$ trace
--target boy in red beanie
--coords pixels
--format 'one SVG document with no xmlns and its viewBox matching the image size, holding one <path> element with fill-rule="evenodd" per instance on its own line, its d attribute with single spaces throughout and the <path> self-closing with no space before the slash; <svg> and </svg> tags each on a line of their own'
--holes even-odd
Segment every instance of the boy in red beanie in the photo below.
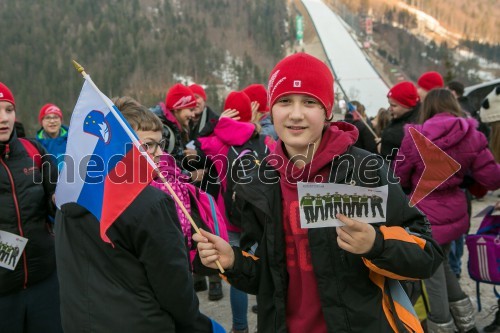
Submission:
<svg viewBox="0 0 500 333">
<path fill-rule="evenodd" d="M 382 133 L 381 140 L 378 146 L 380 154 L 385 158 L 389 156 L 393 156 L 393 149 L 399 149 L 404 136 L 404 126 L 409 123 L 417 123 L 418 111 L 420 104 L 420 98 L 418 94 L 417 89 L 414 84 L 408 81 L 403 81 L 393 86 L 390 90 L 387 95 L 389 106 L 388 110 L 389 110 L 392 116 L 392 120 Z"/>
<path fill-rule="evenodd" d="M 63 165 L 64 156 L 66 149 L 68 134 L 68 127 L 62 125 L 63 115 L 59 107 L 53 104 L 49 103 L 46 104 L 40 109 L 38 118 L 41 128 L 37 133 L 36 138 L 45 148 L 49 153 L 55 157 L 55 161 L 60 171 Z"/>
<path fill-rule="evenodd" d="M 264 85 L 260 84 L 252 84 L 242 90 L 243 92 L 247 94 L 252 102 L 252 108 L 254 116 L 254 121 L 259 123 L 261 127 L 261 134 L 268 135 L 272 137 L 276 140 L 278 139 L 277 134 L 271 121 L 269 114 L 269 109 L 267 91 Z"/>
<path fill-rule="evenodd" d="M 423 101 L 430 90 L 437 88 L 444 88 L 444 81 L 442 75 L 437 72 L 433 71 L 429 71 L 422 74 L 417 81 L 418 91 L 421 101 Z"/>
<path fill-rule="evenodd" d="M 0 180 L 0 236 L 2 243 L 2 259 L 4 266 L 0 268 L 0 332 L 62 332 L 60 314 L 59 287 L 56 269 L 54 247 L 54 238 L 47 226 L 47 217 L 56 213 L 53 201 L 57 179 L 57 170 L 51 159 L 42 146 L 33 140 L 20 141 L 14 129 L 16 114 L 16 104 L 12 93 L 7 86 L 0 82 Z M 18 242 L 19 235 L 27 239 L 26 247 L 22 248 Z M 39 163 L 35 163 L 35 157 L 30 155 L 30 150 L 33 155 L 37 154 Z M 10 267 L 4 267 L 8 263 Z"/>
<path fill-rule="evenodd" d="M 389 181 L 387 166 L 374 157 L 371 161 L 368 152 L 352 147 L 358 136 L 356 128 L 346 122 L 330 123 L 333 101 L 333 77 L 328 67 L 316 58 L 299 52 L 280 61 L 271 73 L 268 88 L 272 119 L 279 137 L 275 153 L 263 160 L 259 168 L 247 177 L 245 184 L 236 185 L 235 194 L 241 201 L 241 223 L 244 233 L 242 237 L 249 237 L 259 242 L 253 258 L 236 247 L 232 247 L 219 237 L 206 232 L 192 237 L 198 242 L 199 255 L 204 265 L 215 269 L 217 259 L 226 270 L 225 275 L 230 283 L 238 289 L 257 295 L 258 305 L 258 333 L 297 332 L 384 332 L 409 330 L 415 332 L 423 332 L 420 324 L 410 305 L 389 291 L 389 286 L 397 280 L 429 278 L 441 262 L 442 254 L 432 239 L 428 222 L 417 209 L 409 207 L 407 198 L 398 184 Z M 385 223 L 368 224 L 337 214 L 344 226 L 303 229 L 300 220 L 297 182 L 316 183 L 336 183 L 370 187 L 388 185 L 387 219 Z"/>
</svg>

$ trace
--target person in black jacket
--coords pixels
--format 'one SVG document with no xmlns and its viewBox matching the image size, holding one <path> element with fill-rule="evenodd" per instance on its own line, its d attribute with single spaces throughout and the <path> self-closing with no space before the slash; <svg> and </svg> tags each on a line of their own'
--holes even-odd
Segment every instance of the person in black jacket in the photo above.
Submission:
<svg viewBox="0 0 500 333">
<path fill-rule="evenodd" d="M 372 131 L 368 128 L 367 124 L 362 120 L 362 115 L 358 108 L 364 111 L 364 106 L 357 101 L 351 101 L 348 105 L 348 111 L 345 115 L 345 121 L 354 125 L 358 129 L 359 135 L 358 139 L 354 145 L 359 148 L 364 149 L 372 153 L 377 153 L 376 143 L 375 136 Z"/>
<path fill-rule="evenodd" d="M 418 95 L 417 89 L 412 82 L 404 81 L 392 87 L 387 95 L 389 104 L 389 109 L 392 119 L 388 126 L 383 130 L 380 143 L 380 155 L 390 161 L 395 155 L 393 150 L 400 148 L 404 135 L 404 125 L 411 123 L 416 123 L 418 118 L 418 112 L 420 105 L 420 98 Z"/>
<path fill-rule="evenodd" d="M 23 252 L 19 253 L 20 258 L 13 271 L 0 266 L 0 332 L 62 332 L 59 310 L 59 289 L 56 272 L 53 235 L 50 231 L 48 216 L 54 214 L 53 196 L 57 180 L 57 168 L 42 146 L 33 140 L 28 142 L 42 155 L 40 165 L 38 165 L 17 136 L 15 129 L 16 104 L 12 92 L 0 81 L 0 232 L 0 237 L 4 240 L 5 232 L 29 239 Z M 16 254 L 12 251 L 11 256 Z"/>
<path fill-rule="evenodd" d="M 193 289 L 187 250 L 173 200 L 168 195 L 152 186 L 147 186 L 124 211 L 110 227 L 106 233 L 112 244 L 101 241 L 99 221 L 86 209 L 75 203 L 64 204 L 56 216 L 56 251 L 60 289 L 62 322 L 65 332 L 171 332 L 182 333 L 201 332 L 215 332 L 214 327 L 222 328 L 199 311 L 199 302 Z M 123 112 L 125 119 L 131 119 L 131 126 L 142 140 L 142 146 L 156 162 L 162 153 L 162 124 L 156 116 L 141 105 L 130 103 Z"/>
<path fill-rule="evenodd" d="M 258 333 L 333 332 L 358 332 L 423 331 L 408 299 L 400 293 L 397 280 L 422 279 L 431 276 L 442 261 L 442 251 L 432 239 L 429 222 L 418 210 L 409 206 L 407 197 L 392 176 L 389 180 L 387 165 L 378 157 L 352 146 L 358 137 L 358 132 L 353 125 L 343 122 L 330 123 L 333 101 L 333 75 L 322 61 L 303 53 L 298 53 L 281 60 L 271 73 L 269 83 L 271 115 L 280 140 L 274 154 L 265 159 L 253 175 L 249 183 L 237 185 L 244 233 L 258 228 L 261 236 L 254 257 L 250 256 L 216 236 L 205 232 L 192 238 L 198 242 L 199 258 L 204 265 L 215 269 L 214 260 L 219 260 L 231 285 L 258 297 Z M 297 182 L 313 183 L 337 183 L 368 187 L 388 186 L 387 222 L 375 224 L 363 223 L 340 214 L 336 216 L 344 225 L 340 227 L 302 229 L 300 223 Z M 374 159 L 366 164 L 367 156 Z"/>
</svg>

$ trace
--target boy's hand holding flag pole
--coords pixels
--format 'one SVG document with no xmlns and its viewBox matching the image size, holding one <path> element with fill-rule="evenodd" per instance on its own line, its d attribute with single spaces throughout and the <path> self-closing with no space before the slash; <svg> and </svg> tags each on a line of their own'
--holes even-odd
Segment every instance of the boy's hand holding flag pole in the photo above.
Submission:
<svg viewBox="0 0 500 333">
<path fill-rule="evenodd" d="M 113 104 L 97 87 L 81 65 L 73 61 L 74 66 L 86 79 L 71 118 L 65 161 L 56 190 L 56 203 L 59 208 L 65 203 L 76 202 L 90 211 L 100 222 L 100 228 L 101 238 L 106 242 L 111 243 L 106 234 L 107 230 L 116 219 L 151 181 L 154 170 L 162 181 L 197 233 L 201 233 L 198 227 L 170 185 L 159 171 L 156 165 L 147 152 L 143 150 L 137 136 L 120 113 Z M 218 260 L 216 263 L 221 273 L 225 273 Z"/>
</svg>

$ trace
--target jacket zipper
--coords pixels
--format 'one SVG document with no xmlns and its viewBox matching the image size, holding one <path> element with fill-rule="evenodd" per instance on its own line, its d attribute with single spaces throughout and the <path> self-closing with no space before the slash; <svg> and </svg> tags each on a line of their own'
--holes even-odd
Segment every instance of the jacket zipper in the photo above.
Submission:
<svg viewBox="0 0 500 333">
<path fill-rule="evenodd" d="M 24 237 L 24 234 L 21 223 L 21 219 L 17 196 L 15 189 L 14 180 L 10 171 L 10 170 L 3 160 L 3 159 L 0 158 L 0 162 L 4 167 L 6 171 L 9 178 L 11 184 L 12 194 L 16 210 L 18 226 L 18 229 L 20 236 Z M 28 275 L 27 262 L 26 255 L 26 251 L 23 251 L 23 258 L 24 278 L 23 289 L 27 289 Z"/>
</svg>

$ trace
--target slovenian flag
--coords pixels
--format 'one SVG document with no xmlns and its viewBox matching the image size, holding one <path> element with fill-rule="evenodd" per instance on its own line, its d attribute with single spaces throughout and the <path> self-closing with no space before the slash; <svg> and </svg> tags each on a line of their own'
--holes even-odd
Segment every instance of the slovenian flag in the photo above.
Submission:
<svg viewBox="0 0 500 333">
<path fill-rule="evenodd" d="M 113 103 L 96 87 L 89 76 L 85 74 L 85 82 L 72 115 L 69 130 L 66 154 L 56 190 L 56 203 L 59 208 L 66 203 L 74 202 L 88 209 L 100 222 L 100 230 L 101 238 L 106 242 L 111 243 L 105 232 L 117 218 L 138 195 L 152 180 L 153 171 L 156 167 L 149 155 L 140 148 L 140 144 L 135 133 Z"/>
</svg>

